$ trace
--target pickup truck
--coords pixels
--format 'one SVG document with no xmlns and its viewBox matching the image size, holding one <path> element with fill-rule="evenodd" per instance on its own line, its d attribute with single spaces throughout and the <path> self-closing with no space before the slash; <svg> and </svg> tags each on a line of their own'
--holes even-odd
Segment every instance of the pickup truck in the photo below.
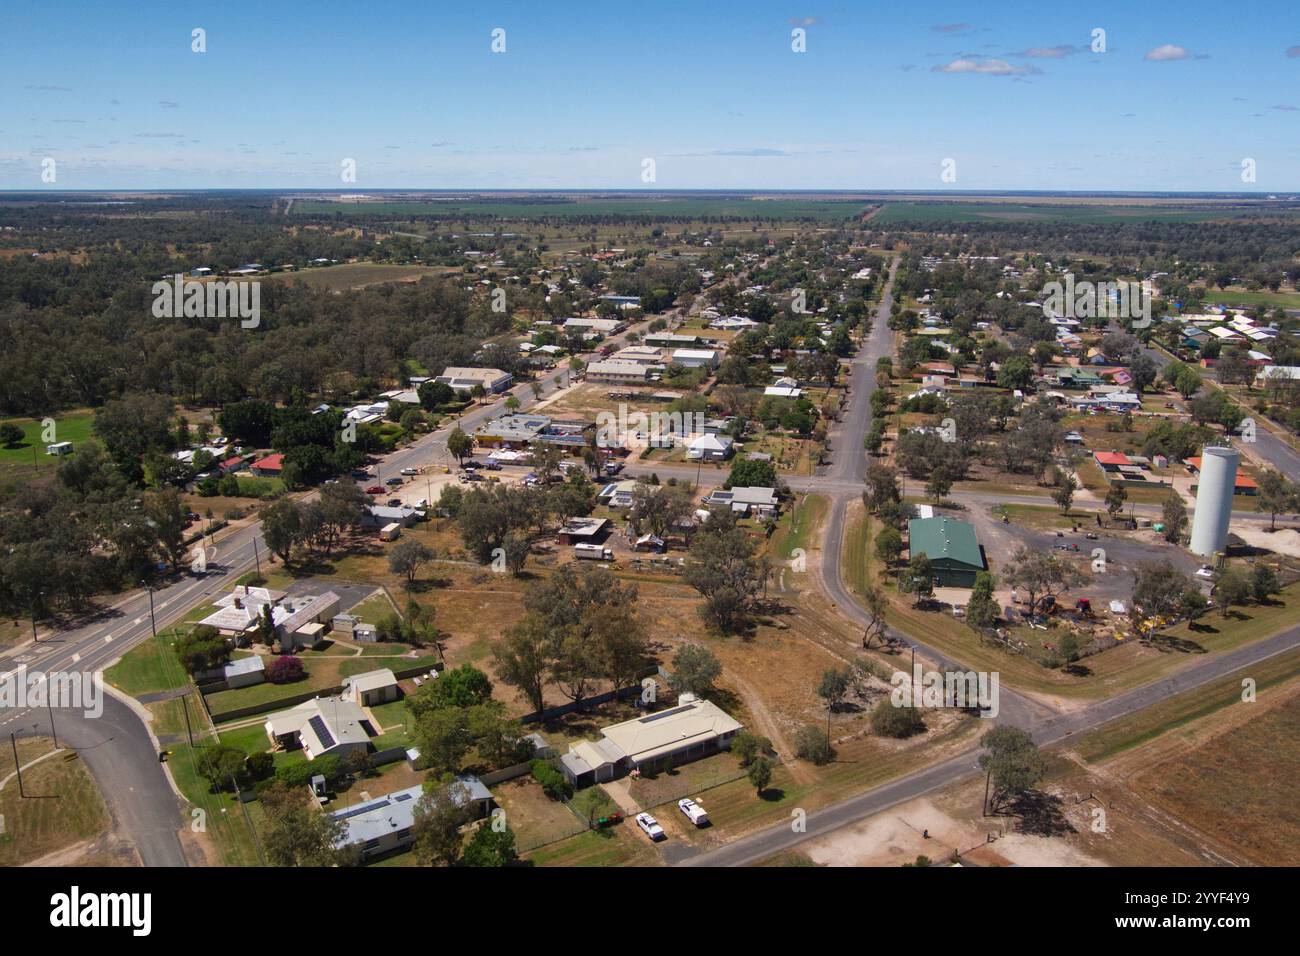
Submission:
<svg viewBox="0 0 1300 956">
<path fill-rule="evenodd" d="M 709 818 L 707 813 L 704 809 L 689 798 L 684 798 L 678 801 L 678 806 L 681 811 L 692 823 L 696 827 L 703 827 L 709 825 Z"/>
<path fill-rule="evenodd" d="M 414 476 L 419 474 L 419 470 L 413 467 L 408 467 L 401 469 L 400 474 L 407 477 Z"/>
<path fill-rule="evenodd" d="M 635 820 L 638 826 L 651 840 L 656 842 L 666 838 L 666 834 L 655 818 L 648 813 L 643 812 L 636 815 Z"/>
</svg>

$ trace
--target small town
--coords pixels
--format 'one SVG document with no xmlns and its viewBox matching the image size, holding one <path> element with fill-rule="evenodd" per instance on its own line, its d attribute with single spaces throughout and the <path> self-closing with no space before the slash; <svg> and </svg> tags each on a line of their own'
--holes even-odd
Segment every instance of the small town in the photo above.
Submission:
<svg viewBox="0 0 1300 956">
<path fill-rule="evenodd" d="M 1082 928 L 1249 928 L 1270 872 L 1300 866 L 1295 794 L 1300 706 L 1300 209 L 1286 76 L 1300 60 L 1259 10 L 1216 30 L 1185 9 L 1029 21 L 1004 9 L 791 14 L 764 3 L 744 12 L 696 11 L 711 40 L 672 35 L 673 11 L 577 13 L 405 9 L 384 29 L 335 17 L 291 27 L 283 10 L 206 11 L 195 26 L 154 5 L 121 14 L 132 35 L 113 58 L 33 9 L 14 16 L 18 56 L 3 68 L 22 108 L 1 108 L 0 308 L 0 866 L 25 868 L 51 929 L 106 927 L 175 938 L 181 892 L 228 868 L 296 868 L 309 892 L 491 868 L 658 880 L 729 866 L 768 886 L 797 870 L 981 870 L 963 885 L 907 893 L 906 915 L 946 908 L 973 919 L 1009 895 L 1046 914 L 1063 894 L 1093 902 Z M 1089 108 L 1126 143 L 1095 149 L 1068 138 L 1014 145 L 1013 128 L 1066 102 Z M 238 148 L 186 120 L 259 93 L 293 91 L 293 117 L 232 120 Z M 866 55 L 890 78 L 870 107 L 822 103 Z M 326 104 L 303 94 L 309 51 L 349 64 Z M 1169 156 L 1199 98 L 1215 142 Z M 560 62 L 602 75 L 595 83 L 553 73 Z"/>
</svg>

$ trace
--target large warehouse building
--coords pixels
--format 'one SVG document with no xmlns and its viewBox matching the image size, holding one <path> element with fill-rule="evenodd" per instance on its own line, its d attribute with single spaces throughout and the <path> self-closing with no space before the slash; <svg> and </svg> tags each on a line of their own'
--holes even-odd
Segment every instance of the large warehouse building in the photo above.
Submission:
<svg viewBox="0 0 1300 956">
<path fill-rule="evenodd" d="M 973 525 L 945 516 L 911 519 L 908 523 L 910 555 L 925 554 L 930 560 L 936 585 L 946 587 L 973 587 L 977 573 L 987 567 Z"/>
</svg>

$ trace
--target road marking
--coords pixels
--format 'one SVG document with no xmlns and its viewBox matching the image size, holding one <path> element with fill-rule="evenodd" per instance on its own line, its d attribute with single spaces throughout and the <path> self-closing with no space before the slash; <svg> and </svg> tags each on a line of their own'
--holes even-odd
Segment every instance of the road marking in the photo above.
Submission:
<svg viewBox="0 0 1300 956">
<path fill-rule="evenodd" d="M 80 653 L 74 653 L 72 657 L 72 663 L 78 663 L 81 661 L 81 657 Z"/>
<path fill-rule="evenodd" d="M 142 617 L 138 617 L 133 620 L 132 624 L 137 625 L 141 623 L 143 619 Z"/>
<path fill-rule="evenodd" d="M 104 640 L 105 644 L 110 643 L 114 640 L 113 635 L 110 634 L 105 636 Z"/>
</svg>

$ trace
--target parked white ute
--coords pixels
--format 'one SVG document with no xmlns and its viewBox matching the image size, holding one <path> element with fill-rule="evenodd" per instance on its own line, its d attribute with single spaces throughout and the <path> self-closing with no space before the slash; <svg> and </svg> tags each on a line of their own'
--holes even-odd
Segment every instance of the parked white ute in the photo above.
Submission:
<svg viewBox="0 0 1300 956">
<path fill-rule="evenodd" d="M 709 818 L 707 812 L 700 806 L 689 798 L 684 798 L 678 801 L 678 807 L 696 827 L 703 827 L 709 824 Z"/>
<path fill-rule="evenodd" d="M 635 819 L 637 824 L 647 835 L 653 841 L 658 841 L 666 838 L 666 834 L 655 818 L 648 813 L 643 812 L 636 815 Z"/>
</svg>

